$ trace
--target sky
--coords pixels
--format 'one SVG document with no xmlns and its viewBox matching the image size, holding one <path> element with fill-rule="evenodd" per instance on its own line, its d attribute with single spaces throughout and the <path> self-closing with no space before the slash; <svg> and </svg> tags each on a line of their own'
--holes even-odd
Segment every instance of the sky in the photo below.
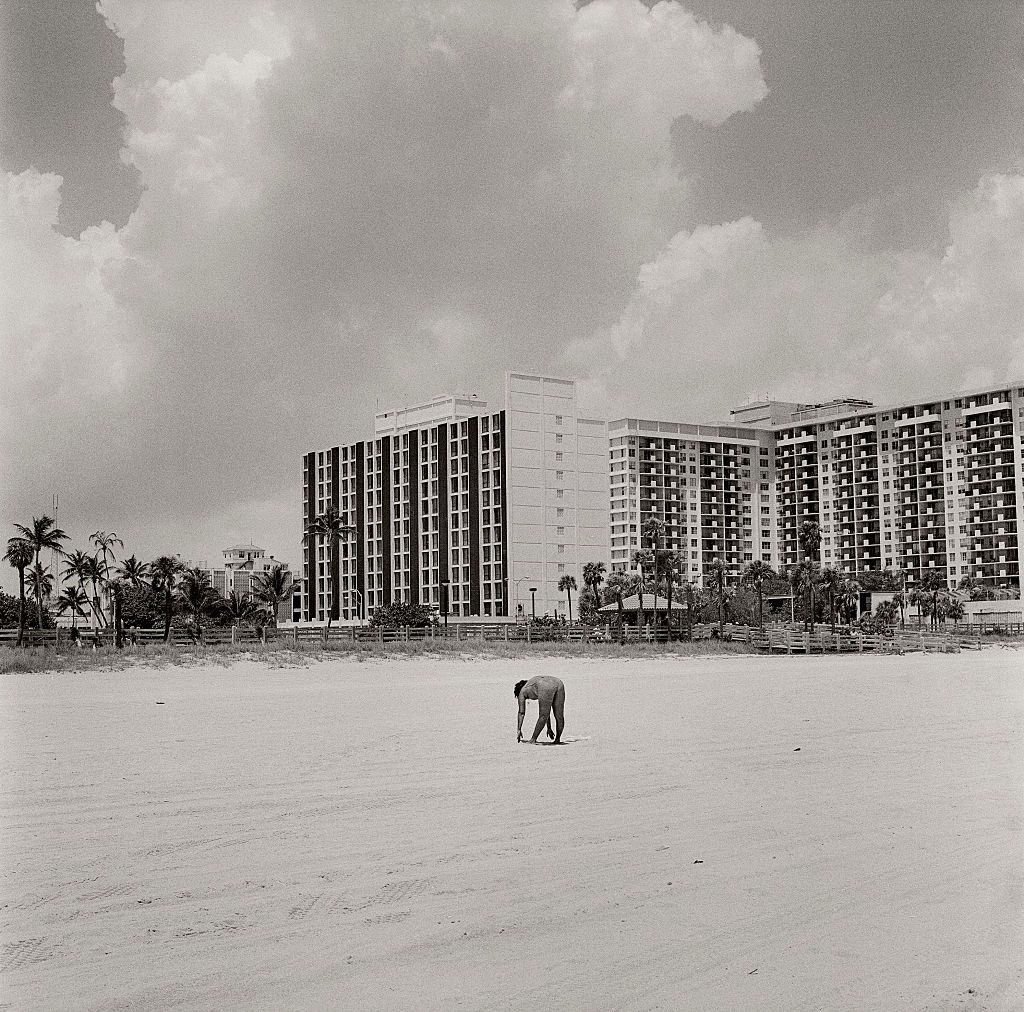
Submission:
<svg viewBox="0 0 1024 1012">
<path fill-rule="evenodd" d="M 456 390 L 499 401 L 506 369 L 575 376 L 588 413 L 716 420 L 752 395 L 811 401 L 846 394 L 886 403 L 1024 376 L 1024 7 L 1008 2 L 838 0 L 641 2 L 626 0 L 366 4 L 333 0 L 40 1 L 5 7 L 0 24 L 0 517 L 9 525 L 49 511 L 54 491 L 76 548 L 95 530 L 115 531 L 143 559 L 171 551 L 196 560 L 250 539 L 281 558 L 299 560 L 302 452 L 368 436 L 374 411 Z"/>
</svg>

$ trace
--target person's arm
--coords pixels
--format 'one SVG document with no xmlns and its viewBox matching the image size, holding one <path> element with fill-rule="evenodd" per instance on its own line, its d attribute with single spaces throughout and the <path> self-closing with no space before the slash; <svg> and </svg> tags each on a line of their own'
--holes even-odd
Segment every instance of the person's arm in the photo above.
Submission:
<svg viewBox="0 0 1024 1012">
<path fill-rule="evenodd" d="M 526 705 L 526 701 L 524 696 L 520 693 L 519 700 L 519 704 L 517 728 L 517 742 L 522 742 L 522 737 L 521 730 L 525 715 Z"/>
</svg>

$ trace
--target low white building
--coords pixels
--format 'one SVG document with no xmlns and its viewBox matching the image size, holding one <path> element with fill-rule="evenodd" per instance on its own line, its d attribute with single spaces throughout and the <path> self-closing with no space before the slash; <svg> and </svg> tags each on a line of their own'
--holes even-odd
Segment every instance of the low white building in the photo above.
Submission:
<svg viewBox="0 0 1024 1012">
<path fill-rule="evenodd" d="M 289 564 L 267 554 L 263 548 L 251 543 L 247 545 L 236 545 L 223 550 L 223 562 L 217 566 L 205 560 L 195 563 L 195 567 L 207 573 L 214 589 L 226 599 L 232 591 L 242 594 L 254 594 L 256 589 L 256 577 L 269 571 L 278 565 L 283 565 L 290 579 L 291 575 Z M 292 601 L 290 597 L 278 607 L 278 621 L 289 621 L 292 617 Z"/>
</svg>

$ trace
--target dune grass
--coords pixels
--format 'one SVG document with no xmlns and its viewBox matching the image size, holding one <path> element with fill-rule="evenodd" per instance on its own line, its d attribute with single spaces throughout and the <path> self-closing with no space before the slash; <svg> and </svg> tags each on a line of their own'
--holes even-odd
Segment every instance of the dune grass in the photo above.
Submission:
<svg viewBox="0 0 1024 1012">
<path fill-rule="evenodd" d="M 26 672 L 74 672 L 98 670 L 118 671 L 133 667 L 164 668 L 174 666 L 188 667 L 211 664 L 227 666 L 239 661 L 258 660 L 273 666 L 302 666 L 320 661 L 344 659 L 357 663 L 366 660 L 386 658 L 397 660 L 447 656 L 453 659 L 540 657 L 646 658 L 667 656 L 686 657 L 750 653 L 747 644 L 709 640 L 663 644 L 635 642 L 625 644 L 548 642 L 530 644 L 523 642 L 514 643 L 434 640 L 419 642 L 382 644 L 371 642 L 298 643 L 261 645 L 176 646 L 161 643 L 127 647 L 121 650 L 106 645 L 95 650 L 42 647 L 21 648 L 0 647 L 0 674 Z"/>
</svg>

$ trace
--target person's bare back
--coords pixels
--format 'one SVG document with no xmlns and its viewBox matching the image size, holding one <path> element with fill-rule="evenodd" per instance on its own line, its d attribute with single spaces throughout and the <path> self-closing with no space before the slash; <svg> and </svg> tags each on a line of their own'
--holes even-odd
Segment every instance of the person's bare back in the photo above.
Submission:
<svg viewBox="0 0 1024 1012">
<path fill-rule="evenodd" d="M 560 744 L 564 721 L 564 709 L 565 689 L 564 684 L 558 677 L 542 675 L 516 683 L 514 690 L 519 705 L 517 731 L 517 741 L 522 742 L 521 730 L 525 714 L 527 699 L 534 699 L 538 701 L 539 715 L 530 743 L 534 745 L 546 724 L 549 737 L 553 739 L 555 744 Z M 554 712 L 556 729 L 552 731 L 550 716 L 553 708 Z"/>
</svg>

